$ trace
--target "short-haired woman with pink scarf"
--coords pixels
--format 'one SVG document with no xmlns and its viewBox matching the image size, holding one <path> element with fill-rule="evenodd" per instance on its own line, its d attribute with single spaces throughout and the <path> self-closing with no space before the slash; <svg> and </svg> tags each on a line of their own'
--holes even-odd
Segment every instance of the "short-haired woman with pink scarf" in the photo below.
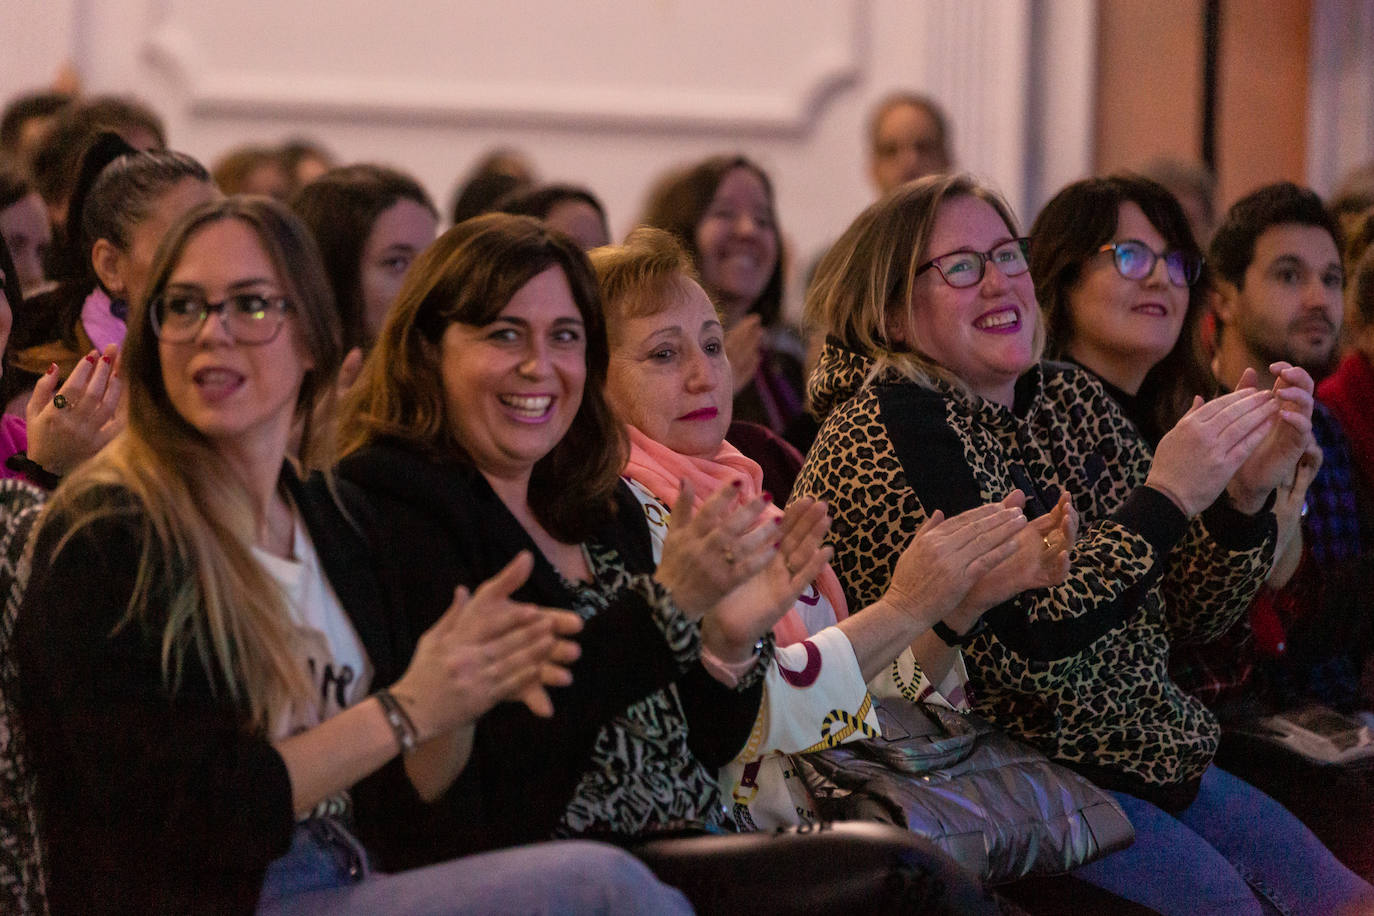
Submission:
<svg viewBox="0 0 1374 916">
<path fill-rule="evenodd" d="M 966 675 L 960 655 L 939 633 L 943 620 L 962 632 L 986 609 L 970 597 L 979 581 L 992 574 L 1034 586 L 1060 579 L 1067 572 L 1068 518 L 1064 507 L 1028 524 L 1023 513 L 1021 493 L 948 519 L 939 516 L 912 533 L 886 595 L 851 617 L 839 580 L 828 566 L 774 627 L 778 648 L 767 676 L 766 702 L 747 748 L 722 772 L 722 792 L 732 796 L 734 823 L 743 830 L 794 824 L 810 802 L 804 788 L 791 778 L 777 755 L 814 750 L 878 733 L 872 697 L 896 697 L 966 709 Z M 741 500 L 751 499 L 763 489 L 760 466 L 723 440 L 731 418 L 731 381 L 720 316 L 698 281 L 689 256 L 669 234 L 645 227 L 631 234 L 624 245 L 597 249 L 590 255 L 601 286 L 612 348 L 606 398 L 629 426 L 631 455 L 623 475 L 645 509 L 657 550 L 670 525 L 669 511 L 686 485 L 699 502 L 725 485 L 737 485 Z M 743 587 L 765 589 L 770 576 L 781 579 L 791 574 L 786 543 L 769 570 Z M 703 658 L 710 671 L 727 683 L 750 659 Z M 816 525 L 829 525 L 821 504 L 814 512 Z"/>
</svg>

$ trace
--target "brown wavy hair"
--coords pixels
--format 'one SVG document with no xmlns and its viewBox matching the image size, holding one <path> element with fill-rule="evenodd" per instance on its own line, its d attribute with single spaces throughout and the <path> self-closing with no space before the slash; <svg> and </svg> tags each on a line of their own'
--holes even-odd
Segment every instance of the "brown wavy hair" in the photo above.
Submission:
<svg viewBox="0 0 1374 916">
<path fill-rule="evenodd" d="M 528 503 L 539 524 L 566 544 L 584 541 L 614 510 L 614 491 L 629 450 L 624 433 L 603 397 L 610 351 L 598 285 L 586 255 L 569 239 L 531 217 L 492 213 L 473 218 L 446 231 L 412 265 L 379 337 L 343 407 L 340 431 L 343 456 L 382 440 L 398 441 L 438 462 L 457 461 L 471 466 L 471 457 L 455 438 L 448 418 L 439 361 L 439 342 L 446 328 L 455 322 L 478 327 L 494 321 L 513 297 L 530 280 L 552 266 L 563 271 L 585 327 L 587 372 L 582 401 L 566 436 L 532 469 Z"/>
<path fill-rule="evenodd" d="M 759 315 L 764 326 L 772 326 L 780 322 L 782 316 L 784 264 L 784 244 L 777 217 L 774 190 L 769 177 L 759 165 L 743 155 L 718 155 L 661 177 L 650 192 L 640 224 L 668 231 L 675 235 L 700 272 L 701 256 L 696 239 L 697 228 L 704 218 L 720 185 L 732 171 L 742 168 L 754 174 L 764 187 L 768 202 L 770 220 L 777 242 L 777 257 L 772 274 L 758 298 L 750 307 L 750 313 Z M 708 288 L 713 298 L 716 293 Z"/>
</svg>

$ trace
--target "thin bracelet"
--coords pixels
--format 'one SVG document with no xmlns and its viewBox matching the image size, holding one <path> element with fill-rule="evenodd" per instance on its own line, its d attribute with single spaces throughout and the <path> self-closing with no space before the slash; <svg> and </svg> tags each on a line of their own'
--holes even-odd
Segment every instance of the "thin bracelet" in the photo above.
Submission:
<svg viewBox="0 0 1374 916">
<path fill-rule="evenodd" d="M 413 722 L 400 704 L 388 689 L 383 688 L 374 692 L 373 696 L 377 699 L 393 732 L 402 755 L 410 754 L 417 746 L 417 734 Z"/>
</svg>

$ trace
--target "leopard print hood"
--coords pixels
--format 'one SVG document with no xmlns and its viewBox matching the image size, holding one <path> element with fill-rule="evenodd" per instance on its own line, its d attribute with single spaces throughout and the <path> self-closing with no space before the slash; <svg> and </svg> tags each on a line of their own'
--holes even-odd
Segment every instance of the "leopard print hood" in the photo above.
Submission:
<svg viewBox="0 0 1374 916">
<path fill-rule="evenodd" d="M 876 365 L 874 358 L 845 347 L 833 338 L 827 338 L 816 366 L 809 379 L 807 393 L 811 412 L 819 422 L 824 422 L 830 413 L 859 393 L 870 380 Z"/>
<path fill-rule="evenodd" d="M 877 383 L 908 381 L 895 368 L 880 369 L 875 358 L 852 349 L 832 338 L 828 338 L 808 383 L 807 394 L 811 412 L 819 423 L 823 423 L 831 413 L 862 392 L 865 387 Z M 1017 381 L 1015 406 L 1010 409 L 976 396 L 955 384 L 940 378 L 925 378 L 915 383 L 949 399 L 964 402 L 966 408 L 976 414 L 979 421 L 999 426 L 1015 426 L 1017 416 L 1024 416 L 1042 407 L 1044 367 L 1059 368 L 1067 365 L 1058 363 L 1036 363 Z M 1093 379 L 1088 373 L 1078 373 L 1088 379 Z M 1094 379 L 1087 384 L 1096 384 Z"/>
</svg>

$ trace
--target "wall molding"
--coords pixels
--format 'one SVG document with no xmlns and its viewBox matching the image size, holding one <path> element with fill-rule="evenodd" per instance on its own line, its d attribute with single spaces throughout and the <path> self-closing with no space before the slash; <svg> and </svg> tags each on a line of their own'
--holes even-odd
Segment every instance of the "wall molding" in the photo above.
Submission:
<svg viewBox="0 0 1374 916">
<path fill-rule="evenodd" d="M 710 88 L 635 87 L 632 80 L 610 86 L 571 81 L 558 85 L 466 79 L 381 78 L 338 73 L 292 74 L 213 68 L 193 30 L 178 22 L 175 2 L 163 7 L 164 19 L 149 35 L 142 50 L 144 60 L 182 88 L 187 114 L 198 117 L 371 120 L 408 124 L 443 125 L 465 124 L 675 131 L 715 131 L 751 135 L 799 136 L 808 133 L 829 100 L 858 83 L 865 76 L 872 19 L 870 0 L 847 0 L 838 11 L 844 27 L 791 59 L 793 81 L 749 93 Z"/>
</svg>

